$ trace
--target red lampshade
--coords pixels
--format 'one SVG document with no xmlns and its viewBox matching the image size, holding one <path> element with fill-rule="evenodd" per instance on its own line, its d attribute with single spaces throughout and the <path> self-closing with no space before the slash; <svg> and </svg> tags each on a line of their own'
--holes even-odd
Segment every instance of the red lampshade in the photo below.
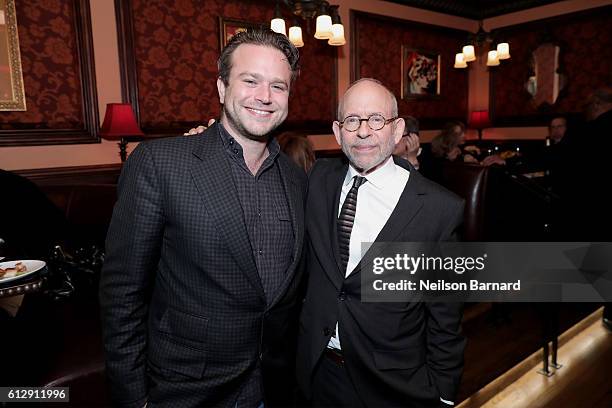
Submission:
<svg viewBox="0 0 612 408">
<path fill-rule="evenodd" d="M 143 137 L 144 135 L 137 123 L 132 108 L 130 104 L 116 103 L 108 103 L 104 120 L 100 132 L 101 137 L 108 140 L 118 140 L 123 138 L 138 137 Z"/>
<path fill-rule="evenodd" d="M 488 127 L 490 123 L 488 111 L 484 110 L 480 111 L 475 111 L 471 112 L 469 123 L 469 127 L 477 129 L 482 129 Z"/>
</svg>

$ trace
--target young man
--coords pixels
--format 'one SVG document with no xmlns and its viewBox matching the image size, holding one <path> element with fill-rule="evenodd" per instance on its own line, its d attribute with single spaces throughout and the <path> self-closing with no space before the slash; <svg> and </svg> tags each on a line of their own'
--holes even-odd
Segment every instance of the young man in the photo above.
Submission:
<svg viewBox="0 0 612 408">
<path fill-rule="evenodd" d="M 236 34 L 219 57 L 218 94 L 223 107 L 220 123 L 213 125 L 202 135 L 159 140 L 139 145 L 124 165 L 119 185 L 119 197 L 108 234 L 106 257 L 100 285 L 100 297 L 108 373 L 113 401 L 120 406 L 224 407 L 284 406 L 291 403 L 294 352 L 292 337 L 296 329 L 298 267 L 304 235 L 303 204 L 306 182 L 304 173 L 279 151 L 278 143 L 268 135 L 286 119 L 291 83 L 298 71 L 298 51 L 284 36 L 265 29 Z"/>
</svg>

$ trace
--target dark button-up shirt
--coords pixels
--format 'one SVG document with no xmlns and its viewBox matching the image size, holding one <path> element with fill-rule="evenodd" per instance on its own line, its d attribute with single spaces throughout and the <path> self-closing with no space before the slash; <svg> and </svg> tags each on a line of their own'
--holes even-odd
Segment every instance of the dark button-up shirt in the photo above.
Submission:
<svg viewBox="0 0 612 408">
<path fill-rule="evenodd" d="M 291 262 L 295 238 L 291 220 L 287 196 L 285 192 L 277 160 L 280 150 L 279 144 L 275 139 L 271 139 L 267 146 L 269 154 L 254 176 L 251 172 L 245 162 L 241 145 L 220 125 L 221 138 L 229 159 L 233 181 L 243 210 L 243 216 L 251 245 L 254 260 L 261 279 L 268 303 L 272 302 Z"/>
</svg>

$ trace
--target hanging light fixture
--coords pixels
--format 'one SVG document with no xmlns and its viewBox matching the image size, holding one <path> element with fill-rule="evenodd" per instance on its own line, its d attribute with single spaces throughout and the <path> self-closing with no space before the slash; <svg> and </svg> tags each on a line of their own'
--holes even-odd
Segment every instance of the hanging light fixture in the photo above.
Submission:
<svg viewBox="0 0 612 408">
<path fill-rule="evenodd" d="M 330 6 L 331 10 L 332 24 L 331 29 L 332 35 L 330 39 L 328 40 L 328 44 L 334 46 L 341 46 L 346 44 L 344 33 L 344 28 L 341 22 L 338 10 L 339 6 Z"/>
<path fill-rule="evenodd" d="M 475 46 L 481 47 L 487 43 L 492 44 L 494 40 L 490 33 L 484 30 L 482 19 L 479 23 L 479 28 L 477 32 L 469 35 L 468 43 L 462 47 L 462 52 L 456 54 L 454 68 L 464 68 L 468 65 L 462 65 L 465 63 L 474 61 L 476 60 Z M 487 52 L 487 66 L 495 66 L 500 65 L 500 60 L 510 59 L 510 46 L 508 42 L 499 42 L 495 48 Z M 460 63 L 462 59 L 464 63 Z"/>
<path fill-rule="evenodd" d="M 270 27 L 272 31 L 285 35 L 287 35 L 286 32 L 286 27 L 285 22 L 282 18 L 280 13 L 279 4 L 277 0 L 275 11 L 275 15 L 273 19 L 271 20 Z"/>
<path fill-rule="evenodd" d="M 289 29 L 289 40 L 298 48 L 303 47 L 304 45 L 302 34 L 302 30 L 300 26 L 295 21 L 293 25 Z"/>
<path fill-rule="evenodd" d="M 270 26 L 273 31 L 286 35 L 285 20 L 283 20 L 280 11 L 280 3 L 284 4 L 293 14 L 307 21 L 316 18 L 315 28 L 316 27 L 314 36 L 316 39 L 327 40 L 328 44 L 334 46 L 341 46 L 347 43 L 344 34 L 344 26 L 342 25 L 338 11 L 338 6 L 331 6 L 327 1 L 321 0 L 276 0 L 276 8 L 274 18 L 270 21 Z M 289 27 L 289 40 L 297 47 L 303 47 L 304 43 L 302 35 L 302 28 L 294 20 L 294 24 Z"/>
</svg>

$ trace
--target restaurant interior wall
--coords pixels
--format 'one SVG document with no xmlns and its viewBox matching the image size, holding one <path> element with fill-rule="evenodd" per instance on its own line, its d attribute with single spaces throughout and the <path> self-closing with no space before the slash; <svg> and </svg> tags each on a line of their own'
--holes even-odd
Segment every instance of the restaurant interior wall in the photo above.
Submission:
<svg viewBox="0 0 612 408">
<path fill-rule="evenodd" d="M 120 163 L 115 142 L 103 141 L 99 144 L 16 147 L 0 147 L 0 167 L 8 170 Z M 103 117 L 106 103 L 121 101 L 121 88 L 114 1 L 90 1 L 98 101 L 99 117 Z M 380 1 L 366 0 L 339 0 L 341 17 L 347 33 L 350 32 L 349 10 L 355 10 L 461 30 L 476 31 L 477 21 Z M 570 0 L 560 3 L 562 8 L 545 6 L 538 9 L 537 15 L 542 19 L 554 14 L 560 9 L 564 12 L 571 12 L 604 4 L 611 4 L 611 0 Z M 350 83 L 350 48 L 348 44 L 338 49 L 337 89 L 340 95 Z M 490 24 L 495 28 L 500 26 L 516 24 L 535 19 L 533 12 L 519 12 L 511 15 L 498 17 L 485 21 L 485 28 L 490 29 L 486 24 Z M 544 127 L 528 128 L 505 128 L 485 129 L 485 135 L 494 134 L 500 138 L 508 135 L 514 137 L 538 131 L 544 136 Z M 334 146 L 333 138 L 329 133 L 323 136 L 313 135 L 312 139 L 317 147 L 323 149 Z M 470 73 L 469 109 L 471 110 L 483 96 L 473 92 L 472 81 L 474 74 Z M 428 139 L 434 131 L 424 132 L 424 136 Z M 184 24 L 191 23 L 187 17 Z"/>
</svg>

